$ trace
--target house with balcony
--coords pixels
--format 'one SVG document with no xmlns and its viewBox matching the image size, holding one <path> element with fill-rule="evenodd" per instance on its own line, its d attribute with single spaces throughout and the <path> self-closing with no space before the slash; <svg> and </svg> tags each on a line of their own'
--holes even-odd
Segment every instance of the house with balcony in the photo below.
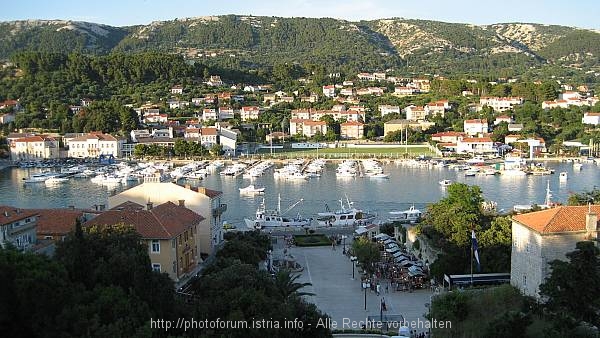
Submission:
<svg viewBox="0 0 600 338">
<path fill-rule="evenodd" d="M 322 87 L 324 97 L 325 96 L 331 98 L 335 97 L 335 86 L 333 85 L 326 85 Z"/>
<path fill-rule="evenodd" d="M 524 100 L 522 97 L 481 97 L 479 105 L 476 111 L 480 111 L 485 106 L 491 107 L 495 112 L 503 112 L 512 109 L 516 105 L 523 104 Z"/>
<path fill-rule="evenodd" d="M 494 148 L 494 144 L 491 138 L 487 137 L 467 137 L 457 141 L 456 149 L 457 153 L 476 154 L 482 154 L 497 153 L 496 149 Z"/>
<path fill-rule="evenodd" d="M 412 105 L 405 108 L 406 116 L 407 120 L 415 121 L 424 120 L 428 115 L 428 113 L 423 106 L 416 106 Z"/>
<path fill-rule="evenodd" d="M 93 132 L 64 141 L 68 148 L 68 157 L 79 158 L 97 157 L 101 155 L 111 155 L 115 157 L 121 157 L 121 148 L 124 140 L 119 140 L 109 134 L 104 134 L 100 132 Z"/>
<path fill-rule="evenodd" d="M 598 214 L 600 210 L 600 205 L 591 205 L 587 206 L 559 206 L 549 209 L 512 216 L 511 280 L 511 284 L 526 295 L 540 298 L 539 287 L 551 273 L 550 262 L 557 260 L 567 261 L 566 254 L 575 250 L 577 242 L 586 241 L 593 241 L 597 246 L 600 239 L 598 223 Z"/>
<path fill-rule="evenodd" d="M 307 137 L 312 137 L 319 132 L 323 135 L 325 135 L 327 131 L 327 123 L 324 121 L 316 121 L 304 119 L 290 119 L 290 134 L 293 135 L 301 134 Z"/>
<path fill-rule="evenodd" d="M 341 138 L 346 139 L 359 139 L 363 138 L 364 134 L 364 123 L 356 121 L 348 121 L 340 124 L 340 128 Z"/>
<path fill-rule="evenodd" d="M 38 215 L 35 211 L 25 210 L 9 206 L 0 206 L 0 247 L 5 248 L 9 244 L 15 247 L 19 250 L 32 250 L 37 241 L 37 234 L 36 236 Z"/>
<path fill-rule="evenodd" d="M 181 185 L 171 182 L 162 182 L 152 179 L 147 179 L 144 183 L 109 197 L 108 200 L 109 208 L 113 208 L 125 202 L 130 201 L 142 205 L 146 205 L 149 200 L 155 204 L 161 204 L 169 202 L 179 205 L 180 204 L 193 211 L 197 214 L 204 216 L 198 226 L 198 235 L 195 241 L 197 252 L 203 255 L 209 255 L 214 253 L 216 246 L 223 242 L 222 214 L 227 210 L 227 206 L 222 200 L 223 192 L 214 190 L 203 187 L 192 187 L 188 185 Z"/>
<path fill-rule="evenodd" d="M 260 110 L 258 107 L 254 106 L 243 106 L 240 111 L 240 116 L 242 121 L 256 120 L 259 118 L 260 114 Z"/>
<path fill-rule="evenodd" d="M 183 94 L 183 86 L 179 85 L 176 85 L 171 88 L 171 94 Z"/>
<path fill-rule="evenodd" d="M 131 225 L 147 245 L 152 269 L 158 272 L 167 273 L 174 281 L 178 281 L 183 277 L 193 271 L 200 262 L 200 257 L 196 243 L 200 225 L 204 217 L 190 209 L 185 207 L 185 201 L 181 200 L 176 204 L 170 201 L 154 206 L 154 202 L 149 201 L 143 205 L 130 201 L 123 202 L 106 211 L 84 224 L 85 228 L 95 226 L 99 227 L 120 224 Z"/>
<path fill-rule="evenodd" d="M 486 119 L 474 119 L 470 120 L 465 120 L 463 124 L 464 128 L 463 129 L 465 133 L 472 136 L 480 134 L 488 133 L 489 129 L 488 123 Z"/>
</svg>

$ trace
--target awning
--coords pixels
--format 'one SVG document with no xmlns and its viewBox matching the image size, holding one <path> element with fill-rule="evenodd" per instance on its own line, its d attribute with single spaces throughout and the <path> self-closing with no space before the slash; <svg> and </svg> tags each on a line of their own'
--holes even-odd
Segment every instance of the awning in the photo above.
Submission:
<svg viewBox="0 0 600 338">
<path fill-rule="evenodd" d="M 392 255 L 395 257 L 405 257 L 402 252 L 398 251 L 399 252 L 396 252 Z"/>
<path fill-rule="evenodd" d="M 360 235 L 364 234 L 368 232 L 367 228 L 363 226 L 359 226 L 355 231 L 356 234 Z"/>
<path fill-rule="evenodd" d="M 389 253 L 394 253 L 399 251 L 399 248 L 386 248 L 385 251 Z"/>
<path fill-rule="evenodd" d="M 373 237 L 376 239 L 379 240 L 386 240 L 390 238 L 390 236 L 384 233 L 381 233 Z"/>
<path fill-rule="evenodd" d="M 394 240 L 390 238 L 389 239 L 389 235 L 388 238 L 383 241 L 384 243 L 385 244 L 394 243 Z"/>
</svg>

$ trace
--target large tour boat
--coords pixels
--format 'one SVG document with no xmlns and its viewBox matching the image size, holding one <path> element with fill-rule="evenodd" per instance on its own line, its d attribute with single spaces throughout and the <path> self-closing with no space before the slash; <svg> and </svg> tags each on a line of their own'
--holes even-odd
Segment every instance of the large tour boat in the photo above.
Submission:
<svg viewBox="0 0 600 338">
<path fill-rule="evenodd" d="M 244 219 L 246 226 L 252 229 L 274 228 L 283 227 L 310 227 L 312 220 L 313 219 L 300 217 L 300 214 L 294 217 L 283 216 L 290 210 L 303 201 L 303 198 L 295 203 L 282 212 L 280 207 L 281 203 L 281 198 L 279 197 L 278 209 L 274 210 L 266 209 L 264 198 L 256 212 L 254 220 L 246 218 Z"/>
<path fill-rule="evenodd" d="M 347 205 L 345 207 L 342 200 L 340 200 L 340 209 L 332 212 L 326 204 L 326 211 L 318 213 L 317 221 L 320 226 L 349 226 L 362 225 L 375 219 L 375 215 L 367 213 L 360 209 L 355 208 L 346 196 Z"/>
</svg>

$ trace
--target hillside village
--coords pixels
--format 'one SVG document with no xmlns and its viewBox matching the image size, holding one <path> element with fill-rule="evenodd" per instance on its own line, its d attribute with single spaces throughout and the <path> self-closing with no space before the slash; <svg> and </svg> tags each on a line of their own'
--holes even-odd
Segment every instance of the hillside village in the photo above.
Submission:
<svg viewBox="0 0 600 338">
<path fill-rule="evenodd" d="M 134 112 L 139 128 L 112 135 L 101 132 L 59 134 L 28 128 L 7 135 L 11 161 L 51 159 L 69 157 L 84 158 L 108 155 L 120 158 L 149 155 L 158 156 L 182 156 L 174 152 L 176 142 L 196 143 L 202 146 L 194 155 L 212 154 L 230 156 L 239 156 L 238 145 L 243 142 L 322 141 L 351 142 L 379 141 L 394 142 L 433 142 L 443 154 L 498 154 L 503 144 L 514 146 L 534 140 L 536 153 L 549 153 L 546 142 L 557 145 L 550 153 L 560 154 L 568 150 L 560 144 L 560 140 L 548 140 L 525 126 L 518 112 L 528 100 L 522 97 L 476 95 L 470 90 L 461 90 L 460 97 L 452 96 L 431 95 L 432 81 L 438 86 L 448 80 L 444 78 L 397 78 L 383 73 L 360 73 L 350 79 L 342 80 L 333 85 L 323 85 L 320 92 L 287 92 L 274 89 L 273 84 L 255 85 L 231 85 L 224 83 L 219 75 L 211 75 L 203 85 L 205 95 L 193 96 L 197 89 L 178 85 L 168 88 L 169 96 L 138 106 L 128 104 L 123 107 Z M 555 110 L 564 111 L 578 109 L 580 124 L 587 126 L 586 133 L 594 135 L 596 126 L 600 123 L 599 100 L 586 85 L 556 84 L 556 99 L 532 103 L 551 116 Z M 14 123 L 26 103 L 19 100 L 6 100 L 0 103 L 0 122 L 6 126 Z M 72 115 L 83 115 L 94 101 L 83 97 L 78 105 L 70 105 L 69 109 Z M 486 85 L 493 89 L 506 85 L 495 81 Z M 574 153 L 590 145 L 585 139 Z M 448 128 L 447 115 L 454 116 L 454 123 Z M 517 84 L 516 79 L 503 79 L 506 84 Z M 310 79 L 300 78 L 298 84 L 310 82 Z M 469 85 L 478 85 L 476 80 L 468 80 Z"/>
</svg>

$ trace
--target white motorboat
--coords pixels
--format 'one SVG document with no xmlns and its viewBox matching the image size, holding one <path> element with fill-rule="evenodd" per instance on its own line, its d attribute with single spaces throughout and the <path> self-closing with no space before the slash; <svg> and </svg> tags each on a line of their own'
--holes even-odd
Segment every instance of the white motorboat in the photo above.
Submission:
<svg viewBox="0 0 600 338">
<path fill-rule="evenodd" d="M 346 196 L 347 206 L 344 206 L 343 200 L 339 200 L 341 208 L 337 211 L 331 211 L 326 204 L 326 212 L 319 212 L 317 220 L 319 225 L 324 226 L 349 226 L 362 225 L 375 219 L 375 215 L 367 213 L 360 209 L 353 207 L 353 202 L 348 201 L 350 200 Z"/>
<path fill-rule="evenodd" d="M 295 203 L 282 212 L 280 210 L 281 199 L 279 195 L 279 201 L 277 210 L 266 209 L 264 198 L 256 212 L 254 220 L 246 218 L 244 220 L 247 227 L 253 229 L 273 228 L 288 227 L 310 227 L 312 219 L 308 218 L 302 218 L 299 213 L 296 217 L 289 217 L 283 216 L 290 210 L 303 201 L 303 198 Z"/>
<path fill-rule="evenodd" d="M 387 179 L 389 178 L 389 174 L 379 173 L 375 174 L 368 175 L 369 178 L 378 179 Z"/>
<path fill-rule="evenodd" d="M 260 193 L 264 193 L 265 189 L 264 187 L 257 187 L 252 184 L 248 186 L 243 188 L 239 188 L 240 193 L 243 194 L 249 194 Z"/>
<path fill-rule="evenodd" d="M 389 212 L 390 216 L 391 214 L 390 221 L 413 223 L 419 222 L 421 218 L 422 212 L 414 207 L 414 205 L 407 210 L 401 211 L 393 211 Z"/>
<path fill-rule="evenodd" d="M 573 170 L 578 170 L 576 171 L 582 170 L 583 165 L 580 163 L 574 163 L 573 166 Z"/>
<path fill-rule="evenodd" d="M 65 177 L 51 177 L 46 180 L 43 182 L 47 185 L 52 185 L 64 183 L 68 181 L 69 179 Z"/>
<path fill-rule="evenodd" d="M 568 179 L 568 173 L 566 172 L 560 172 L 559 177 L 559 182 L 566 182 Z"/>
<path fill-rule="evenodd" d="M 446 179 L 439 181 L 439 185 L 443 187 L 448 186 L 452 184 L 452 181 L 447 179 Z"/>
<path fill-rule="evenodd" d="M 60 173 L 52 172 L 43 172 L 45 173 L 40 173 L 31 175 L 29 178 L 25 179 L 24 180 L 25 183 L 39 183 L 44 182 L 49 179 L 55 177 L 62 175 Z"/>
</svg>

